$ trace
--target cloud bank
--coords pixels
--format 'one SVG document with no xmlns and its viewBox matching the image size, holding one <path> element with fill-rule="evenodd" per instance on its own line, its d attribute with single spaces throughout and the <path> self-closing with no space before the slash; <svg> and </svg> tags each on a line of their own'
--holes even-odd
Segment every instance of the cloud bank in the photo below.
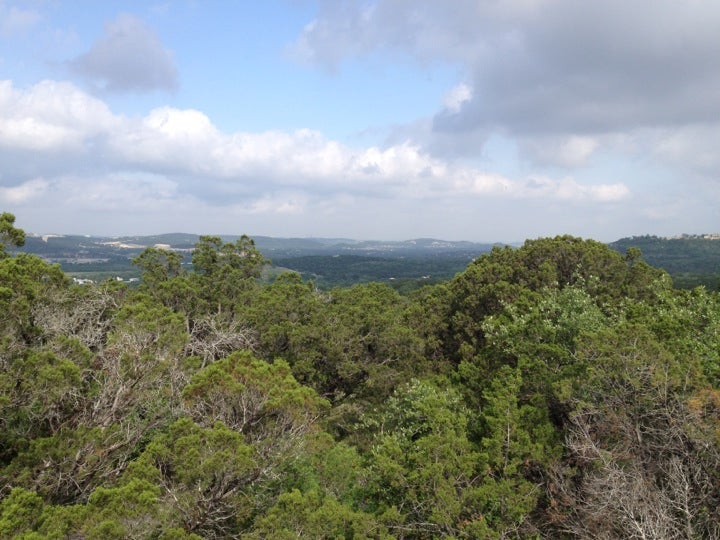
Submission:
<svg viewBox="0 0 720 540">
<path fill-rule="evenodd" d="M 0 85 L 0 152 L 34 153 L 35 161 L 4 168 L 3 184 L 10 184 L 3 193 L 18 200 L 41 196 L 42 192 L 73 177 L 93 187 L 89 203 L 95 204 L 99 197 L 97 179 L 107 170 L 124 170 L 127 182 L 115 177 L 110 193 L 138 190 L 138 198 L 146 196 L 149 184 L 160 186 L 158 195 L 165 197 L 186 194 L 216 204 L 231 196 L 245 199 L 251 206 L 280 191 L 297 191 L 318 197 L 346 196 L 427 198 L 444 197 L 472 197 L 531 198 L 540 196 L 568 200 L 615 201 L 629 196 L 629 188 L 619 183 L 583 186 L 571 179 L 531 178 L 512 179 L 478 169 L 455 164 L 433 157 L 408 142 L 387 147 L 351 148 L 311 130 L 221 133 L 201 111 L 164 107 L 155 109 L 139 119 L 115 114 L 101 101 L 69 83 L 44 81 L 23 91 L 5 80 Z"/>
</svg>

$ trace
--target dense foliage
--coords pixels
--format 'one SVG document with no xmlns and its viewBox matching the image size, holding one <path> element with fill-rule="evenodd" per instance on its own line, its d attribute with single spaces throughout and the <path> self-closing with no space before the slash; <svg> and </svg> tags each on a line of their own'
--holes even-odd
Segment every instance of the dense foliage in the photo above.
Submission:
<svg viewBox="0 0 720 540">
<path fill-rule="evenodd" d="M 417 289 L 425 285 L 446 281 L 465 268 L 474 257 L 467 254 L 457 255 L 443 253 L 434 256 L 427 254 L 391 258 L 387 257 L 352 255 L 311 255 L 295 257 L 273 258 L 273 263 L 278 266 L 290 269 L 299 273 L 305 278 L 311 280 L 318 288 L 329 289 L 336 286 L 345 287 L 358 283 L 373 282 L 384 282 L 401 292 Z"/>
<path fill-rule="evenodd" d="M 257 280 L 266 260 L 247 236 L 228 244 L 216 237 L 200 237 L 190 271 L 175 252 L 150 247 L 134 260 L 144 279 L 137 289 L 110 281 L 97 285 L 74 285 L 59 268 L 31 255 L 0 253 L 0 538 L 574 538 L 718 538 L 720 528 L 720 297 L 702 289 L 674 290 L 668 275 L 645 264 L 636 250 L 624 256 L 597 242 L 567 236 L 529 241 L 519 248 L 498 248 L 478 258 L 453 279 L 403 297 L 387 285 L 373 283 L 322 291 L 289 272 L 268 283 Z M 2 214 L 2 244 L 23 241 L 11 214 Z"/>
</svg>

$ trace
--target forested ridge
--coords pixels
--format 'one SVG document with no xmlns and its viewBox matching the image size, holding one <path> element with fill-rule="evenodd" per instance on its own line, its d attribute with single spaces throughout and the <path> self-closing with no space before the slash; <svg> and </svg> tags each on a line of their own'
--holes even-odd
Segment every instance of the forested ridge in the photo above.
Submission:
<svg viewBox="0 0 720 540">
<path fill-rule="evenodd" d="M 674 285 L 679 288 L 692 288 L 699 285 L 703 285 L 712 290 L 720 289 L 720 234 L 706 234 L 704 235 L 683 235 L 671 238 L 665 238 L 647 235 L 620 239 L 609 245 L 615 249 L 623 253 L 628 249 L 634 247 L 642 251 L 644 260 L 653 265 L 664 269 L 672 276 Z"/>
<path fill-rule="evenodd" d="M 112 281 L 77 286 L 58 266 L 26 253 L 10 254 L 4 247 L 23 243 L 24 235 L 7 212 L 0 217 L 0 538 L 289 538 L 720 538 L 720 299 L 715 291 L 674 289 L 668 274 L 646 264 L 637 248 L 622 254 L 599 242 L 567 236 L 526 241 L 520 248 L 498 247 L 474 260 L 454 278 L 403 296 L 385 284 L 371 283 L 323 291 L 289 272 L 268 283 L 258 279 L 267 261 L 248 236 L 231 243 L 212 236 L 199 237 L 189 270 L 178 253 L 150 247 L 133 260 L 143 275 L 139 288 Z"/>
</svg>

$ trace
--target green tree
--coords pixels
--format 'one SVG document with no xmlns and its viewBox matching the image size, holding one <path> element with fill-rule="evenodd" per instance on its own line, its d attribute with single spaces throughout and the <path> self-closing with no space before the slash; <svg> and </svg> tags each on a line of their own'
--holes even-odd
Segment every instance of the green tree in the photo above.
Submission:
<svg viewBox="0 0 720 540">
<path fill-rule="evenodd" d="M 126 418 L 131 411 L 145 411 L 142 415 L 143 421 L 161 422 L 166 421 L 180 409 L 180 392 L 188 381 L 190 367 L 183 360 L 182 354 L 188 338 L 184 331 L 182 317 L 165 307 L 154 302 L 151 297 L 140 294 L 127 301 L 114 317 L 114 328 L 109 332 L 107 345 L 98 359 L 98 368 L 93 372 L 97 390 L 93 397 L 93 405 L 87 421 L 92 425 L 106 426 Z"/>
<path fill-rule="evenodd" d="M 259 291 L 253 303 L 245 308 L 242 314 L 258 334 L 260 351 L 263 357 L 270 360 L 276 357 L 283 357 L 291 365 L 294 375 L 299 382 L 311 386 L 323 394 L 326 388 L 325 371 L 326 351 L 329 338 L 334 329 L 328 320 L 327 311 L 328 296 L 314 289 L 313 285 L 303 283 L 299 273 L 285 273 Z"/>
<path fill-rule="evenodd" d="M 0 374 L 0 460 L 7 461 L 26 445 L 29 439 L 51 435 L 67 425 L 72 425 L 80 414 L 85 404 L 86 386 L 83 380 L 83 368 L 70 360 L 60 357 L 49 351 L 28 350 L 24 355 L 15 358 L 6 371 Z"/>
<path fill-rule="evenodd" d="M 5 252 L 5 246 L 9 244 L 13 246 L 23 246 L 25 241 L 25 232 L 21 229 L 14 227 L 15 217 L 12 213 L 4 212 L 0 216 L 0 258 L 7 256 Z"/>
<path fill-rule="evenodd" d="M 166 433 L 154 439 L 139 458 L 131 464 L 121 483 L 124 487 L 138 481 L 143 481 L 160 488 L 159 499 L 168 513 L 167 522 L 186 531 L 207 539 L 237 537 L 254 512 L 253 490 L 257 489 L 256 482 L 261 471 L 257 464 L 254 449 L 245 442 L 243 435 L 218 422 L 212 428 L 202 428 L 186 417 L 175 422 Z"/>
<path fill-rule="evenodd" d="M 720 492 L 717 487 L 720 453 L 715 427 L 693 408 L 698 404 L 701 411 L 705 406 L 706 384 L 697 363 L 676 356 L 662 345 L 648 329 L 637 325 L 624 324 L 585 337 L 578 348 L 578 360 L 586 366 L 585 373 L 577 379 L 572 410 L 566 430 L 566 456 L 560 468 L 551 474 L 550 493 L 558 506 L 561 528 L 578 536 L 594 537 L 713 538 L 719 533 L 717 508 Z"/>
<path fill-rule="evenodd" d="M 181 317 L 143 295 L 137 295 L 126 302 L 113 318 L 113 327 L 102 350 L 94 355 L 75 341 L 57 338 L 47 344 L 59 351 L 27 349 L 23 355 L 14 357 L 11 370 L 1 376 L 0 384 L 8 390 L 7 397 L 0 401 L 0 408 L 8 411 L 8 428 L 2 435 L 10 438 L 4 451 L 12 460 L 0 474 L 6 481 L 35 490 L 50 502 L 66 503 L 85 502 L 92 491 L 115 480 L 153 434 L 173 421 L 181 412 L 181 391 L 189 379 L 192 366 L 183 361 L 182 352 L 186 341 Z"/>
<path fill-rule="evenodd" d="M 391 538 L 384 527 L 378 524 L 371 515 L 350 509 L 330 496 L 324 496 L 313 490 L 303 493 L 296 489 L 280 495 L 276 504 L 270 508 L 266 515 L 256 521 L 252 531 L 246 538 L 268 538 L 292 540 L 299 538 L 316 539 L 347 538 L 358 539 Z"/>
<path fill-rule="evenodd" d="M 173 278 L 183 274 L 182 262 L 183 256 L 178 252 L 152 247 L 148 247 L 139 255 L 132 260 L 132 264 L 139 268 L 142 272 L 141 276 L 143 287 L 147 290 L 151 290 Z"/>
<path fill-rule="evenodd" d="M 607 310 L 626 297 L 636 300 L 652 297 L 661 285 L 670 286 L 669 281 L 663 279 L 664 273 L 641 263 L 634 264 L 600 242 L 565 236 L 549 239 L 529 240 L 520 248 L 494 248 L 492 252 L 477 258 L 463 273 L 458 275 L 449 285 L 452 294 L 451 299 L 450 325 L 444 338 L 449 355 L 458 361 L 471 359 L 485 347 L 485 335 L 482 325 L 486 317 L 500 313 L 505 306 L 518 300 L 524 292 L 579 287 L 592 297 L 601 309 Z"/>
<path fill-rule="evenodd" d="M 476 496 L 485 520 L 492 529 L 498 532 L 521 531 L 527 533 L 533 529 L 526 522 L 539 503 L 542 490 L 538 483 L 541 473 L 560 453 L 559 437 L 550 421 L 546 407 L 521 402 L 523 382 L 520 369 L 502 366 L 483 395 L 483 404 L 480 416 L 482 431 L 481 447 L 483 460 L 487 468 Z"/>
<path fill-rule="evenodd" d="M 277 461 L 297 456 L 303 447 L 305 434 L 309 433 L 320 415 L 330 405 L 310 388 L 302 386 L 295 380 L 287 363 L 279 358 L 270 363 L 258 359 L 248 352 L 242 350 L 216 362 L 197 373 L 183 391 L 186 412 L 199 424 L 209 427 L 217 420 L 246 437 L 247 442 L 253 444 L 261 457 L 267 461 L 268 467 L 277 465 Z"/>
<path fill-rule="evenodd" d="M 27 535 L 36 528 L 39 524 L 44 505 L 43 499 L 33 492 L 22 488 L 13 488 L 7 496 L 0 500 L 0 538 L 16 538 Z"/>
<path fill-rule="evenodd" d="M 482 526 L 475 490 L 480 455 L 476 453 L 467 437 L 467 414 L 462 405 L 458 394 L 449 389 L 440 389 L 430 383 L 415 381 L 399 388 L 389 401 L 386 410 L 378 419 L 380 429 L 368 460 L 366 508 L 379 516 L 393 534 L 405 538 L 422 538 L 442 536 L 470 536 L 469 531 Z"/>
<path fill-rule="evenodd" d="M 37 322 L 38 308 L 43 305 L 44 300 L 54 289 L 64 289 L 68 287 L 69 281 L 58 265 L 51 265 L 36 256 L 21 253 L 13 257 L 0 258 L 0 365 L 4 366 L 11 356 L 26 347 L 41 344 L 43 339 L 43 329 Z"/>
<path fill-rule="evenodd" d="M 709 293 L 701 287 L 691 290 L 659 289 L 652 298 L 642 302 L 629 302 L 625 309 L 625 313 L 628 320 L 651 329 L 658 340 L 675 353 L 691 362 L 699 362 L 706 377 L 717 387 L 720 383 L 720 295 L 716 293 Z"/>
<path fill-rule="evenodd" d="M 210 306 L 214 306 L 218 313 L 227 312 L 233 313 L 237 304 L 242 302 L 256 279 L 260 277 L 263 269 L 269 262 L 256 247 L 254 241 L 244 235 L 234 243 L 225 243 L 217 236 L 201 236 L 193 252 L 192 263 L 200 284 L 202 293 Z"/>
</svg>

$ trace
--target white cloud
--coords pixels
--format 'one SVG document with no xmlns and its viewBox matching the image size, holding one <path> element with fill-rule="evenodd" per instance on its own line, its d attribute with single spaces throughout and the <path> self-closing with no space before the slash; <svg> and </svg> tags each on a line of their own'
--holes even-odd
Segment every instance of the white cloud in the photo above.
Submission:
<svg viewBox="0 0 720 540">
<path fill-rule="evenodd" d="M 247 210 L 251 214 L 274 215 L 285 216 L 302 214 L 306 209 L 308 201 L 304 195 L 295 193 L 290 193 L 280 196 L 276 196 L 268 195 L 251 203 Z"/>
<path fill-rule="evenodd" d="M 157 35 L 140 19 L 132 15 L 122 14 L 105 26 L 105 35 L 86 53 L 67 63 L 72 71 L 83 77 L 98 90 L 110 92 L 142 92 L 156 90 L 174 91 L 178 86 L 178 75 L 172 55 L 162 44 Z"/>
<path fill-rule="evenodd" d="M 543 199 L 548 201 L 585 202 L 603 203 L 620 201 L 628 198 L 631 194 L 630 189 L 623 183 L 587 185 L 581 184 L 571 177 L 556 179 L 545 176 L 534 175 L 523 179 L 513 181 L 500 175 L 476 172 L 472 173 L 465 172 L 457 175 L 454 184 L 454 188 L 458 196 L 471 194 L 480 195 L 487 195 L 499 198 L 524 199 Z"/>
<path fill-rule="evenodd" d="M 655 159 L 676 167 L 680 167 L 702 177 L 717 180 L 720 175 L 720 154 L 717 147 L 717 142 L 720 138 L 720 123 L 708 123 L 684 126 L 679 128 L 653 130 L 648 136 L 651 140 L 651 150 Z"/>
<path fill-rule="evenodd" d="M 7 204 L 22 204 L 40 197 L 47 192 L 49 186 L 48 182 L 40 178 L 27 181 L 17 186 L 5 187 L 0 187 L 0 200 Z"/>
<path fill-rule="evenodd" d="M 625 200 L 632 196 L 628 187 L 621 183 L 584 184 L 575 179 L 534 176 L 512 177 L 435 156 L 410 141 L 400 141 L 386 147 L 353 148 L 311 130 L 222 133 L 202 111 L 161 107 L 138 119 L 112 113 L 105 104 L 69 83 L 46 81 L 25 89 L 14 88 L 11 82 L 0 83 L 0 161 L 0 203 L 33 208 L 38 221 L 57 224 L 51 228 L 67 232 L 81 229 L 62 224 L 81 216 L 96 220 L 115 233 L 139 231 L 144 221 L 166 230 L 207 230 L 214 223 L 256 223 L 268 233 L 282 226 L 318 233 L 335 221 L 347 235 L 360 220 L 369 232 L 381 230 L 375 210 L 384 212 L 382 219 L 397 234 L 415 225 L 423 230 L 422 215 L 441 214 L 444 208 L 483 206 L 488 213 L 504 205 L 574 203 L 600 206 Z M 400 228 L 391 207 L 403 207 L 411 203 L 418 206 L 414 213 L 408 206 L 402 215 L 409 221 Z M 28 168 L 6 164 L 30 162 Z M 451 210 L 444 222 L 455 222 Z"/>
<path fill-rule="evenodd" d="M 177 170 L 197 173 L 211 173 L 217 164 L 211 151 L 222 144 L 222 138 L 205 115 L 195 110 L 180 110 L 167 107 L 152 110 L 147 116 L 140 119 L 122 119 L 122 125 L 108 141 L 109 150 L 122 161 L 140 167 L 158 167 L 163 171 Z"/>
<path fill-rule="evenodd" d="M 599 146 L 600 142 L 596 137 L 571 135 L 563 137 L 554 136 L 540 137 L 529 137 L 521 143 L 521 149 L 525 154 L 530 156 L 537 163 L 554 166 L 570 168 L 578 167 L 586 164 L 588 160 Z"/>
<path fill-rule="evenodd" d="M 14 6 L 7 7 L 0 1 L 0 37 L 7 38 L 13 37 L 26 31 L 33 26 L 40 20 L 40 16 L 38 12 L 34 10 L 25 9 L 21 9 Z"/>
<path fill-rule="evenodd" d="M 447 110 L 452 113 L 456 113 L 460 111 L 463 104 L 471 100 L 473 96 L 473 92 L 471 87 L 464 83 L 460 83 L 447 92 L 444 98 L 444 105 Z"/>
<path fill-rule="evenodd" d="M 554 184 L 553 189 L 559 198 L 570 201 L 587 199 L 597 202 L 615 202 L 627 199 L 630 195 L 630 191 L 628 187 L 622 183 L 593 185 L 580 185 L 573 178 L 568 178 Z"/>
<path fill-rule="evenodd" d="M 380 196 L 433 197 L 439 195 L 467 196 L 536 197 L 538 192 L 526 189 L 526 183 L 433 157 L 416 145 L 404 141 L 385 148 L 374 147 L 355 149 L 324 137 L 321 133 L 305 129 L 292 132 L 222 133 L 199 111 L 159 107 L 140 119 L 113 115 L 102 102 L 87 95 L 70 84 L 46 81 L 25 91 L 15 89 L 7 82 L 0 85 L 0 150 L 25 149 L 56 154 L 56 176 L 92 174 L 112 168 L 132 173 L 82 186 L 82 199 L 92 202 L 105 201 L 108 190 L 131 186 L 131 190 L 144 196 L 174 196 L 176 190 L 207 198 L 253 195 L 260 202 L 276 190 L 300 190 L 312 193 L 340 192 Z M 607 189 L 578 189 L 570 193 L 551 182 L 542 193 L 548 197 L 571 198 L 574 194 L 584 199 L 608 200 Z M 282 205 L 288 212 L 298 206 L 291 202 Z M 163 178 L 172 183 L 170 191 Z M 62 154 L 68 148 L 75 151 Z"/>
<path fill-rule="evenodd" d="M 80 149 L 95 136 L 105 133 L 111 133 L 119 123 L 103 102 L 87 95 L 69 83 L 50 81 L 40 82 L 26 91 L 15 89 L 10 81 L 0 81 L 0 145 L 11 148 L 49 151 L 76 150 Z"/>
<path fill-rule="evenodd" d="M 60 177 L 56 183 L 55 190 L 56 195 L 62 195 L 63 200 L 72 206 L 83 208 L 91 208 L 95 211 L 101 211 L 131 209 L 135 211 L 151 210 L 154 206 L 164 200 L 174 200 L 177 196 L 177 184 L 164 176 L 140 172 L 113 172 L 115 173 L 93 175 L 91 178 L 78 175 L 69 175 Z"/>
</svg>

